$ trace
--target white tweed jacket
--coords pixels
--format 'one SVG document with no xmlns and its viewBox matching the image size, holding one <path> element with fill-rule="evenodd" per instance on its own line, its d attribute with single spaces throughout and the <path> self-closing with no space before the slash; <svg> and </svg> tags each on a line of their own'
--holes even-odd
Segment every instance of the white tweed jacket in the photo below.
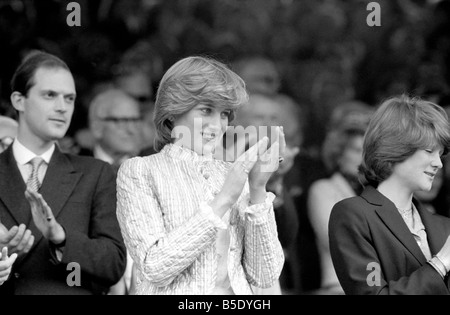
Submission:
<svg viewBox="0 0 450 315">
<path fill-rule="evenodd" d="M 126 246 L 138 269 L 136 294 L 212 294 L 215 285 L 218 259 L 215 244 L 218 230 L 210 219 L 200 210 L 200 204 L 212 200 L 222 187 L 231 164 L 223 161 L 208 159 L 178 145 L 168 144 L 160 152 L 151 156 L 134 158 L 126 161 L 119 170 L 117 182 L 117 215 Z M 278 238 L 272 203 L 274 196 L 270 193 L 264 204 L 248 206 L 249 195 L 247 183 L 239 200 L 229 211 L 229 227 L 230 241 L 227 264 L 230 283 L 235 294 L 253 294 L 250 284 L 259 287 L 269 287 L 279 278 L 284 262 L 284 255 Z"/>
</svg>

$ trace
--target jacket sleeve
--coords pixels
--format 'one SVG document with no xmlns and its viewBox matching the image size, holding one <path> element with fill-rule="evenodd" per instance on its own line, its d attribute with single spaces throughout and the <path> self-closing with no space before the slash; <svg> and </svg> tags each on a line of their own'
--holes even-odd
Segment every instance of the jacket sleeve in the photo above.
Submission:
<svg viewBox="0 0 450 315">
<path fill-rule="evenodd" d="M 263 288 L 267 288 L 273 285 L 280 275 L 284 264 L 284 255 L 282 247 L 278 238 L 277 227 L 273 207 L 273 200 L 275 196 L 271 193 L 268 193 L 265 202 L 261 204 L 249 206 L 249 195 L 240 202 L 240 208 L 244 208 L 245 213 L 244 251 L 243 264 L 249 283 L 257 287 Z"/>
<path fill-rule="evenodd" d="M 330 250 L 334 267 L 340 282 L 346 294 L 364 295 L 362 294 L 390 295 L 404 294 L 408 295 L 441 294 L 448 294 L 445 283 L 436 270 L 428 264 L 423 265 L 407 276 L 402 277 L 394 281 L 387 281 L 383 273 L 378 252 L 379 248 L 373 244 L 373 240 L 365 212 L 361 205 L 352 198 L 352 200 L 345 200 L 336 204 L 332 210 L 329 223 L 329 234 Z M 404 266 L 395 266 L 395 260 L 391 268 L 404 268 Z"/>
<path fill-rule="evenodd" d="M 143 158 L 135 158 L 125 162 L 120 169 L 117 184 L 118 189 L 117 214 L 126 245 L 133 259 L 144 276 L 156 286 L 166 286 L 170 284 L 188 268 L 208 247 L 213 246 L 217 237 L 217 230 L 213 223 L 200 211 L 178 227 L 170 231 L 165 228 L 164 215 L 155 192 L 155 183 L 150 177 L 148 167 Z M 181 203 L 179 211 L 184 211 Z"/>
<path fill-rule="evenodd" d="M 110 286 L 116 283 L 120 279 L 124 272 L 126 264 L 126 251 L 121 234 L 115 211 L 116 203 L 116 192 L 115 177 L 113 172 L 109 165 L 103 163 L 95 186 L 95 190 L 91 204 L 88 234 L 81 232 L 67 224 L 64 228 L 66 233 L 66 243 L 63 252 L 61 263 L 68 264 L 72 262 L 76 262 L 80 265 L 81 271 L 87 274 L 96 282 L 104 286 Z"/>
</svg>

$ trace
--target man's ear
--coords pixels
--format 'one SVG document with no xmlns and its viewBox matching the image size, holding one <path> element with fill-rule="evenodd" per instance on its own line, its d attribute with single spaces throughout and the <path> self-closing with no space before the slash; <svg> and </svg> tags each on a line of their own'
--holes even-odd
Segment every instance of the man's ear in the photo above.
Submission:
<svg viewBox="0 0 450 315">
<path fill-rule="evenodd" d="M 25 96 L 19 92 L 18 93 L 17 91 L 12 93 L 10 99 L 13 106 L 17 111 L 22 112 L 24 111 Z"/>
</svg>

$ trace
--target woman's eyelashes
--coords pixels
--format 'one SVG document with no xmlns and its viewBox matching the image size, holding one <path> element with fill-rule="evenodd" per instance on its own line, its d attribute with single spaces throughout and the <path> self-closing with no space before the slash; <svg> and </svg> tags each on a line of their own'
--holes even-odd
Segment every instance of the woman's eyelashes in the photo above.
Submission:
<svg viewBox="0 0 450 315">
<path fill-rule="evenodd" d="M 223 118 L 229 118 L 231 114 L 231 111 L 230 110 L 226 110 L 221 113 L 221 114 Z"/>
<path fill-rule="evenodd" d="M 209 115 L 213 114 L 216 109 L 214 109 L 211 107 L 204 107 L 200 108 L 200 110 L 203 114 L 208 115 Z M 229 118 L 231 114 L 231 110 L 223 110 L 225 111 L 221 111 L 221 114 L 220 112 L 222 118 Z"/>
</svg>

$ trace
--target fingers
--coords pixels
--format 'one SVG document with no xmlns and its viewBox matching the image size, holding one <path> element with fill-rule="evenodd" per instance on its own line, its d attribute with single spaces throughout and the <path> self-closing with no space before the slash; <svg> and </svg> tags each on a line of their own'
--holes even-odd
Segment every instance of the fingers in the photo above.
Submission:
<svg viewBox="0 0 450 315">
<path fill-rule="evenodd" d="M 284 131 L 282 125 L 279 129 L 279 149 L 279 156 L 284 157 L 285 154 L 286 144 Z"/>
<path fill-rule="evenodd" d="M 4 269 L 10 268 L 15 261 L 18 255 L 15 253 L 8 257 L 8 248 L 3 246 L 0 256 L 1 257 L 0 262 L 2 262 L 2 265 Z"/>
<path fill-rule="evenodd" d="M 17 235 L 19 228 L 20 227 L 14 226 L 2 236 L 2 238 L 1 242 L 4 244 L 9 244 L 13 238 Z"/>
<path fill-rule="evenodd" d="M 20 242 L 16 247 L 16 249 L 18 252 L 22 252 L 28 244 L 29 240 L 32 235 L 30 230 L 27 229 L 24 234 L 21 241 Z"/>
<path fill-rule="evenodd" d="M 50 207 L 48 205 L 41 194 L 38 193 L 27 189 L 25 193 L 25 195 L 31 206 L 31 210 L 37 215 L 39 215 L 46 220 L 48 219 L 46 218 L 53 218 L 53 214 Z"/>
<path fill-rule="evenodd" d="M 8 260 L 8 263 L 12 266 L 13 264 L 16 260 L 18 256 L 15 252 L 14 254 L 11 255 Z"/>
<path fill-rule="evenodd" d="M 27 243 L 23 249 L 23 253 L 28 253 L 33 245 L 34 243 L 35 237 L 32 235 L 31 235 Z"/>
<path fill-rule="evenodd" d="M 260 157 L 261 162 L 261 166 L 260 171 L 263 173 L 272 173 L 276 171 L 278 169 L 279 165 L 279 156 L 280 144 L 277 140 L 277 142 L 273 143 L 271 147 Z"/>
<path fill-rule="evenodd" d="M 36 196 L 40 205 L 41 205 L 42 209 L 41 208 L 43 216 L 47 219 L 49 218 L 53 218 L 53 214 L 50 207 L 48 205 L 41 194 L 37 194 Z"/>
<path fill-rule="evenodd" d="M 12 266 L 17 258 L 17 254 L 12 254 L 9 258 L 8 255 L 8 251 L 6 247 L 5 246 L 2 250 L 1 254 L 0 267 L 0 283 L 2 283 L 6 281 L 11 271 Z"/>
<path fill-rule="evenodd" d="M 268 137 L 264 137 L 260 140 L 257 143 L 251 147 L 242 155 L 237 159 L 237 162 L 244 163 L 245 167 L 246 165 L 247 170 L 250 170 L 254 165 L 258 159 L 258 155 L 260 155 L 266 151 L 269 140 L 269 138 Z"/>
<path fill-rule="evenodd" d="M 3 247 L 0 253 L 0 261 L 5 261 L 7 259 L 8 249 L 7 247 Z"/>
<path fill-rule="evenodd" d="M 20 224 L 20 225 L 17 232 L 14 237 L 13 237 L 9 243 L 11 247 L 17 247 L 21 241 L 24 235 L 26 230 L 26 226 L 24 224 Z"/>
<path fill-rule="evenodd" d="M 292 157 L 294 158 L 300 153 L 300 149 L 299 147 L 295 147 L 291 150 L 292 152 Z"/>
<path fill-rule="evenodd" d="M 27 229 L 23 223 L 19 227 L 17 232 L 13 239 L 9 242 L 9 246 L 13 248 L 15 253 L 16 252 L 24 252 L 27 247 L 29 252 L 29 245 L 31 238 L 33 243 L 34 241 L 34 236 L 31 235 L 31 231 Z"/>
</svg>

